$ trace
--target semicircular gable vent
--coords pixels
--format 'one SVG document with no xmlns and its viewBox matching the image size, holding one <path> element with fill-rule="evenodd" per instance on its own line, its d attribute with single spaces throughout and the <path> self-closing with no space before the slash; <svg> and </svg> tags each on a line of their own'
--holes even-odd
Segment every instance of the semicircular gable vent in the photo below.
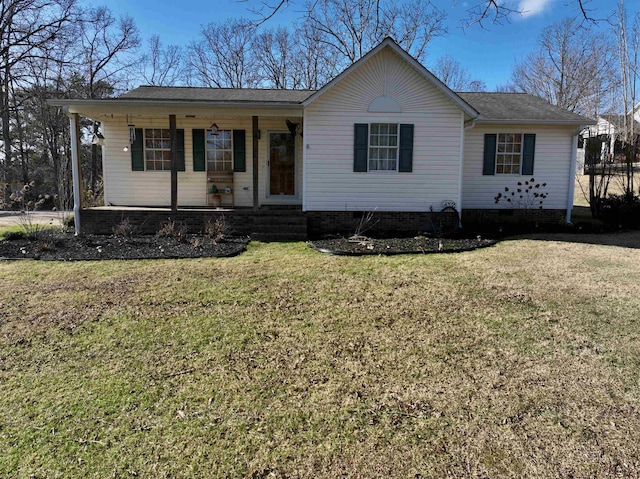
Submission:
<svg viewBox="0 0 640 479">
<path fill-rule="evenodd" d="M 398 101 L 391 97 L 385 96 L 381 96 L 374 99 L 370 104 L 368 110 L 369 112 L 390 113 L 398 113 L 402 112 L 401 106 Z"/>
</svg>

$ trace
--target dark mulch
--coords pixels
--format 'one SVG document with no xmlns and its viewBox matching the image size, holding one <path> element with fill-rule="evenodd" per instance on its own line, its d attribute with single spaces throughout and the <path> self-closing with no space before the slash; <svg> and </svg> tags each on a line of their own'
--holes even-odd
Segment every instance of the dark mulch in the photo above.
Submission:
<svg viewBox="0 0 640 479">
<path fill-rule="evenodd" d="M 448 253 L 474 250 L 475 249 L 494 245 L 497 240 L 477 238 L 472 239 L 466 238 L 460 239 L 432 238 L 421 236 L 416 237 L 377 239 L 368 238 L 357 241 L 343 237 L 330 239 L 314 240 L 308 244 L 319 252 L 341 255 L 386 255 L 409 254 Z"/>
<path fill-rule="evenodd" d="M 200 235 L 187 235 L 182 242 L 170 237 L 142 236 L 127 238 L 114 236 L 92 235 L 75 236 L 55 230 L 44 230 L 39 233 L 37 239 L 17 239 L 0 241 L 0 259 L 31 259 L 68 261 L 81 260 L 128 259 L 183 258 L 214 257 L 229 257 L 238 255 L 245 250 L 248 242 L 248 238 L 229 238 L 221 242 L 215 242 L 211 239 Z"/>
</svg>

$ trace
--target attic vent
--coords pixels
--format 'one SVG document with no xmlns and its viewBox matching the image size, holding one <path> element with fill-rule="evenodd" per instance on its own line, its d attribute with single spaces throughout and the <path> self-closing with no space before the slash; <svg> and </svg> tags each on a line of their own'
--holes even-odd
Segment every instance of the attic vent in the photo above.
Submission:
<svg viewBox="0 0 640 479">
<path fill-rule="evenodd" d="M 369 112 L 380 113 L 401 113 L 402 111 L 400 105 L 394 98 L 386 96 L 380 96 L 373 100 L 370 104 L 368 110 Z"/>
</svg>

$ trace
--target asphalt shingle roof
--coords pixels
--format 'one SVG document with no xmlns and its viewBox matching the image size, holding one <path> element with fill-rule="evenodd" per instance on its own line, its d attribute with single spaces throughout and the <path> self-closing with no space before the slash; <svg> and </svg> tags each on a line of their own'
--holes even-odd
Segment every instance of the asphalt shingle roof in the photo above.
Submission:
<svg viewBox="0 0 640 479">
<path fill-rule="evenodd" d="M 287 104 L 298 105 L 315 92 L 311 90 L 252 89 L 211 88 L 193 87 L 168 87 L 142 86 L 120 96 L 115 100 L 159 101 L 242 103 Z M 592 123 L 589 119 L 552 105 L 534 96 L 523 93 L 459 92 L 458 94 L 463 100 L 480 113 L 482 120 L 514 122 L 553 122 L 581 124 Z"/>
<path fill-rule="evenodd" d="M 273 103 L 284 103 L 299 104 L 315 91 L 301 90 L 259 89 L 204 88 L 198 87 L 171 87 L 141 86 L 118 97 L 118 99 L 125 100 L 174 101 L 213 102 L 250 102 Z"/>
<path fill-rule="evenodd" d="M 461 92 L 457 94 L 481 114 L 482 120 L 497 121 L 516 121 L 525 123 L 529 121 L 537 122 L 544 121 L 575 122 L 575 124 L 593 123 L 593 120 L 552 105 L 537 97 L 524 93 L 517 93 Z"/>
</svg>

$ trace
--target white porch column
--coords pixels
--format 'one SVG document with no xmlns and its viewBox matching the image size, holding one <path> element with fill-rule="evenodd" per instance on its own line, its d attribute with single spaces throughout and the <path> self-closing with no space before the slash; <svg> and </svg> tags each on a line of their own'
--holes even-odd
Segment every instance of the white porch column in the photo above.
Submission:
<svg viewBox="0 0 640 479">
<path fill-rule="evenodd" d="M 70 121 L 71 146 L 72 160 L 72 176 L 73 184 L 74 206 L 74 217 L 75 235 L 81 235 L 80 222 L 81 196 L 81 178 L 80 169 L 79 146 L 80 131 L 79 120 L 79 116 L 76 112 L 69 115 Z"/>
</svg>

